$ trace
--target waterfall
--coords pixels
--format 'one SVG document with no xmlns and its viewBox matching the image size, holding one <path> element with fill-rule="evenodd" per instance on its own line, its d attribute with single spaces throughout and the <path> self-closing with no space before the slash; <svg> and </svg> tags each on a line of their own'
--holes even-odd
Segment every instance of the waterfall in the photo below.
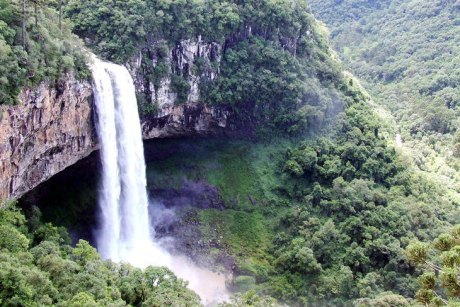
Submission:
<svg viewBox="0 0 460 307">
<path fill-rule="evenodd" d="M 154 246 L 150 231 L 146 185 L 145 164 L 141 129 L 133 81 L 128 71 L 123 66 L 101 61 L 95 58 L 92 68 L 94 78 L 95 98 L 95 103 L 97 114 L 97 129 L 101 153 L 102 169 L 102 180 L 99 200 L 100 212 L 100 228 L 96 238 L 98 249 L 103 257 L 115 261 L 126 261 L 142 267 L 152 263 L 151 258 L 157 258 L 157 264 L 167 265 L 167 256 Z"/>
<path fill-rule="evenodd" d="M 99 60 L 94 57 L 92 68 L 94 82 L 95 104 L 97 116 L 96 128 L 99 140 L 102 166 L 102 178 L 99 196 L 100 215 L 99 220 L 99 228 L 96 235 L 97 247 L 104 259 L 110 259 L 116 262 L 123 261 L 144 269 L 147 265 L 167 266 L 178 276 L 188 281 L 190 288 L 199 294 L 204 303 L 220 302 L 228 298 L 224 276 L 196 266 L 186 257 L 177 254 L 173 257 L 155 242 L 153 231 L 150 225 L 146 187 L 146 169 L 143 148 L 141 129 L 133 81 L 128 71 L 124 67 Z"/>
</svg>

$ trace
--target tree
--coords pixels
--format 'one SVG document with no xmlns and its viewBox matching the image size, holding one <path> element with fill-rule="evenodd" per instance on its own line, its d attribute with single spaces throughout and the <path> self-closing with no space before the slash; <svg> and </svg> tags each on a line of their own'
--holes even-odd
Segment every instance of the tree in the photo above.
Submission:
<svg viewBox="0 0 460 307">
<path fill-rule="evenodd" d="M 76 262 L 83 266 L 87 263 L 97 260 L 100 260 L 101 258 L 96 249 L 90 245 L 87 241 L 83 240 L 79 240 L 75 247 L 72 251 L 72 254 Z"/>
<path fill-rule="evenodd" d="M 455 135 L 454 139 L 453 150 L 453 155 L 458 158 L 460 158 L 460 130 L 458 130 Z"/>
<path fill-rule="evenodd" d="M 22 32 L 21 33 L 22 45 L 25 50 L 26 47 L 26 42 L 27 44 L 26 37 L 26 23 L 27 17 L 26 4 L 26 0 L 22 0 L 22 17 L 21 28 Z"/>
<path fill-rule="evenodd" d="M 420 267 L 424 272 L 419 278 L 420 288 L 416 295 L 417 300 L 424 304 L 442 305 L 449 302 L 454 303 L 460 303 L 460 225 L 453 227 L 450 233 L 444 233 L 440 235 L 431 243 L 412 242 L 406 249 L 406 254 L 409 261 L 415 265 Z M 440 290 L 440 286 L 445 292 L 446 298 Z"/>
<path fill-rule="evenodd" d="M 61 34 L 62 32 L 62 26 L 63 10 L 63 0 L 59 0 L 58 4 L 59 20 L 59 27 Z"/>
</svg>

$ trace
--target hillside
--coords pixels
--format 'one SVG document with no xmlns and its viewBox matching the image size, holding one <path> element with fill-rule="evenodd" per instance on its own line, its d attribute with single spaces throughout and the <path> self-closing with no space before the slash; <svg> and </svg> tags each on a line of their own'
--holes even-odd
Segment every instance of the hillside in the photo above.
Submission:
<svg viewBox="0 0 460 307">
<path fill-rule="evenodd" d="M 334 48 L 349 68 L 364 84 L 371 94 L 376 104 L 390 110 L 395 122 L 394 133 L 401 133 L 404 144 L 403 148 L 421 170 L 442 184 L 450 187 L 452 191 L 458 191 L 460 186 L 459 170 L 460 126 L 460 98 L 459 94 L 460 74 L 460 22 L 459 18 L 460 6 L 458 1 L 383 1 L 362 3 L 363 1 L 314 1 L 309 1 L 316 16 L 331 28 L 331 38 Z"/>
<path fill-rule="evenodd" d="M 140 63 L 139 100 L 144 109 L 153 114 L 166 103 L 178 105 L 190 102 L 193 95 L 198 102 L 214 105 L 227 106 L 236 111 L 240 118 L 259 134 L 285 132 L 293 134 L 302 134 L 318 125 L 349 103 L 361 98 L 359 91 L 350 84 L 339 65 L 331 56 L 324 30 L 314 19 L 304 1 L 279 1 L 271 2 L 249 1 L 179 1 L 175 2 L 159 1 L 130 1 L 129 5 L 122 2 L 114 2 L 107 6 L 97 1 L 70 1 L 67 8 L 67 14 L 74 25 L 74 31 L 88 42 L 90 47 L 102 57 L 120 63 Z M 165 102 L 161 97 L 165 83 L 170 85 L 169 91 L 176 94 L 172 100 Z"/>
<path fill-rule="evenodd" d="M 140 205 L 135 201 L 118 206 L 136 180 L 140 193 L 148 192 L 144 217 L 156 242 L 175 257 L 185 256 L 206 270 L 225 275 L 231 298 L 219 306 L 402 306 L 458 304 L 460 295 L 458 277 L 460 233 L 456 225 L 459 220 L 458 94 L 458 1 L 310 1 L 316 16 L 331 26 L 331 39 L 344 64 L 329 45 L 327 28 L 314 17 L 305 1 L 291 0 L 258 1 L 162 0 L 27 2 L 27 15 L 21 11 L 21 3 L 1 0 L 0 29 L 6 29 L 0 38 L 0 50 L 6 50 L 4 62 L 13 65 L 0 85 L 4 105 L 17 103 L 19 92 L 44 82 L 52 88 L 69 74 L 82 78 L 89 76 L 82 53 L 73 48 L 81 42 L 99 57 L 122 65 L 99 62 L 102 77 L 93 76 L 93 92 L 97 108 L 111 103 L 114 133 L 131 129 L 120 113 L 124 91 L 128 92 L 135 120 L 153 120 L 162 130 L 170 118 L 177 134 L 158 134 L 142 143 L 142 132 L 125 133 L 121 143 L 114 134 L 106 133 L 113 146 L 113 173 L 104 178 L 107 160 L 95 153 L 32 189 L 20 199 L 1 205 L 0 217 L 0 305 L 39 306 L 198 306 L 204 302 L 166 267 L 139 268 L 102 259 L 96 248 L 101 222 L 105 207 L 100 205 L 102 194 L 107 195 L 102 178 L 121 180 L 113 185 L 115 224 L 122 227 L 128 210 Z M 194 139 L 176 127 L 189 124 L 203 115 L 194 111 L 198 105 L 226 121 L 221 127 L 226 133 Z M 139 141 L 132 157 L 147 173 L 132 168 L 126 150 L 131 138 Z M 95 123 L 90 128 L 100 133 L 104 118 L 101 109 L 93 110 Z M 13 153 L 32 161 L 40 158 L 27 155 L 34 142 L 28 142 L 24 149 Z M 13 115 L 5 111 L 14 134 L 22 132 Z M 153 252 L 135 256 L 151 260 L 159 256 Z M 12 147 L 14 138 L 6 139 L 0 150 Z M 32 132 L 40 140 L 43 127 L 34 127 Z M 121 165 L 132 172 L 128 179 L 119 170 Z M 25 62 L 15 56 L 26 52 L 31 54 Z M 348 70 L 359 76 L 371 97 L 357 80 Z M 204 278 L 201 282 L 212 288 L 214 280 Z M 402 134 L 402 144 L 394 141 L 397 133 Z M 23 22 L 29 36 L 24 44 Z M 46 157 L 58 155 L 60 151 L 51 150 Z M 13 163 L 6 157 L 0 166 Z M 13 72 L 24 69 L 18 78 Z M 119 241 L 130 238 L 112 236 Z M 41 71 L 35 78 L 31 71 Z"/>
</svg>

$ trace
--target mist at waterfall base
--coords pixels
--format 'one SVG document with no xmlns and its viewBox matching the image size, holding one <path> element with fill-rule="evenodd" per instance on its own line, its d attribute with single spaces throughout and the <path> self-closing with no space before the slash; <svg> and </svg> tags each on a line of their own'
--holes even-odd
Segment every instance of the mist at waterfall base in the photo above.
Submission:
<svg viewBox="0 0 460 307">
<path fill-rule="evenodd" d="M 189 288 L 195 291 L 201 298 L 203 303 L 211 304 L 223 301 L 229 297 L 225 285 L 225 276 L 197 266 L 186 257 L 182 255 L 172 255 L 163 247 L 163 243 L 174 238 L 164 238 L 160 241 L 155 240 L 154 223 L 161 222 L 161 218 L 164 214 L 159 206 L 150 211 L 158 216 L 153 217 L 149 216 L 149 202 L 146 190 L 146 183 L 145 164 L 141 129 L 133 81 L 127 69 L 122 66 L 106 62 L 93 58 L 92 68 L 95 92 L 95 103 L 97 114 L 96 126 L 98 134 L 102 167 L 102 179 L 99 195 L 99 205 L 100 209 L 99 224 L 96 234 L 97 247 L 103 258 L 118 262 L 127 262 L 137 267 L 144 268 L 150 265 L 168 267 L 179 277 L 189 282 Z"/>
</svg>

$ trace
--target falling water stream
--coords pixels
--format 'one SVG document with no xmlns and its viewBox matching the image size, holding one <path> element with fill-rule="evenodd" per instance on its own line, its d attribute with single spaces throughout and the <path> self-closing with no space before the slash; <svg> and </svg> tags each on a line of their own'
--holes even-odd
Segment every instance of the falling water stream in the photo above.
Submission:
<svg viewBox="0 0 460 307">
<path fill-rule="evenodd" d="M 95 103 L 97 114 L 97 127 L 102 165 L 102 179 L 99 197 L 100 214 L 99 221 L 99 229 L 96 236 L 98 250 L 105 259 L 110 259 L 114 261 L 125 261 L 142 268 L 152 265 L 169 267 L 175 274 L 189 282 L 189 287 L 199 294 L 204 303 L 223 301 L 227 296 L 225 285 L 225 277 L 205 269 L 197 267 L 184 256 L 172 256 L 155 241 L 153 227 L 151 227 L 148 208 L 149 204 L 146 189 L 146 183 L 145 164 L 141 129 L 133 80 L 125 67 L 95 59 L 92 68 L 94 80 L 95 96 Z"/>
</svg>

